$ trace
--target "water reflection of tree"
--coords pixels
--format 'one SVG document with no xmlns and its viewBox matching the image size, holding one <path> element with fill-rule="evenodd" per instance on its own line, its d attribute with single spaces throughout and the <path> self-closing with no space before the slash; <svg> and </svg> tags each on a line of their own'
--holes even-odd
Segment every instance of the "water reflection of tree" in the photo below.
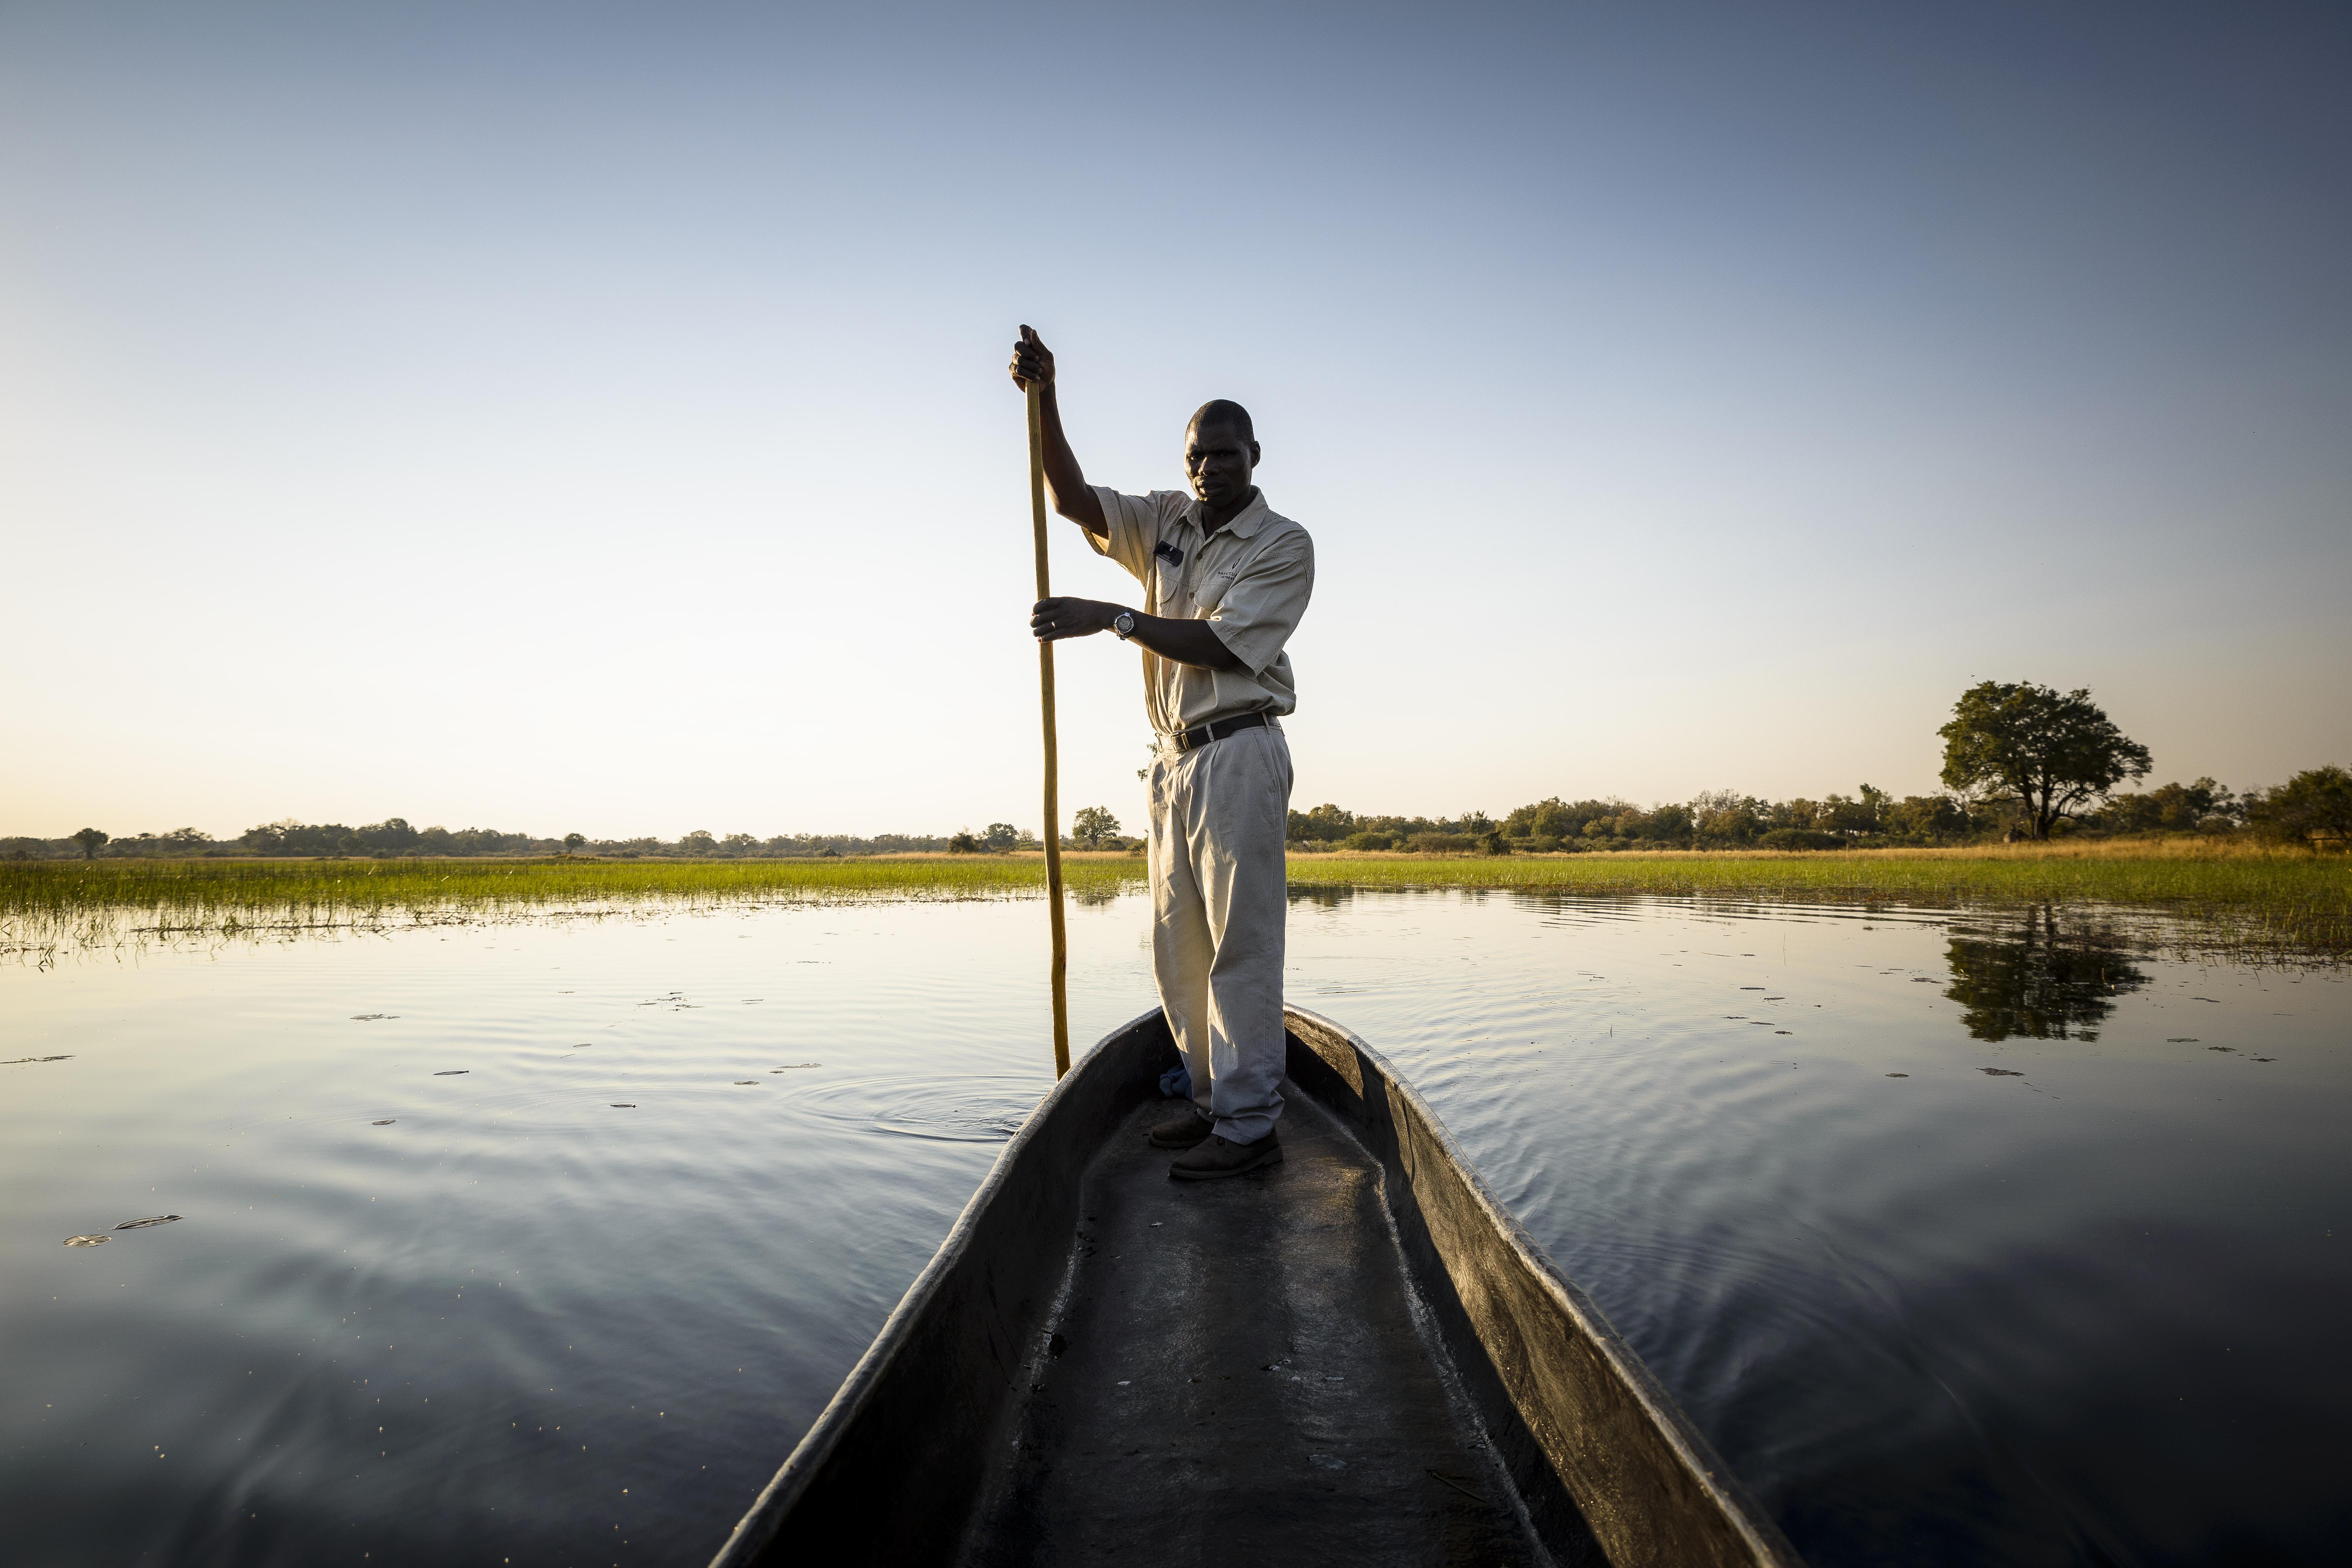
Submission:
<svg viewBox="0 0 2352 1568">
<path fill-rule="evenodd" d="M 2114 936 L 2080 924 L 2063 930 L 2056 911 L 2047 905 L 2026 910 L 2021 924 L 2007 930 L 1981 930 L 1950 938 L 1948 957 L 1954 983 L 1945 994 L 1966 1008 L 1963 1021 L 1972 1037 L 1993 1042 L 2013 1037 L 2097 1039 L 2096 1028 L 2115 1008 L 2112 998 L 2144 986 L 2148 979 Z"/>
</svg>

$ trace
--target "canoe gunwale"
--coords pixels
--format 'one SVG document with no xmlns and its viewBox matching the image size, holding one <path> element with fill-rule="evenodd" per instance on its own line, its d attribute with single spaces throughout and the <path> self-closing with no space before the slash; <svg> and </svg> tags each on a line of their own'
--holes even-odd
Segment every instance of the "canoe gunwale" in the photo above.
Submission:
<svg viewBox="0 0 2352 1568">
<path fill-rule="evenodd" d="M 710 1568 L 740 1568 L 760 1559 L 835 1452 L 874 1401 L 896 1364 L 924 1327 L 936 1301 L 949 1292 L 997 1201 L 1034 1162 L 1028 1158 L 1032 1149 L 1062 1131 L 1054 1112 L 1075 1100 L 1100 1094 L 1121 1053 L 1111 1048 L 1132 1035 L 1166 1032 L 1161 1010 L 1156 1005 L 1108 1034 L 1050 1089 L 1007 1143 L 940 1246 L 887 1319 L 871 1344 L 712 1559 Z M 1053 1289 L 1057 1294 L 1066 1280 L 1066 1268 L 1055 1269 Z M 1029 1324 L 1021 1339 L 1034 1339 L 1035 1324 Z"/>
<path fill-rule="evenodd" d="M 1293 1005 L 1285 1008 L 1293 1040 L 1290 1077 L 1339 1115 L 1392 1178 L 1387 1202 L 1415 1285 L 1436 1321 L 1446 1351 L 1528 1506 L 1539 1513 L 1539 1494 L 1559 1485 L 1609 1563 L 1738 1563 L 1803 1568 L 1793 1547 L 1688 1418 L 1642 1358 L 1491 1191 L 1435 1111 L 1379 1051 L 1338 1022 Z M 1664 1449 L 1683 1481 L 1728 1529 L 1728 1539 L 1626 1538 L 1635 1518 L 1611 1517 L 1607 1486 L 1596 1486 L 1573 1441 L 1552 1428 L 1531 1363 L 1510 1366 L 1462 1295 L 1464 1285 L 1509 1284 L 1512 1274 L 1529 1282 L 1569 1332 L 1554 1350 L 1589 1349 Z M 1517 1269 L 1476 1271 L 1470 1257 L 1483 1230 L 1506 1250 Z M 1527 1452 L 1512 1457 L 1507 1435 L 1513 1430 L 1539 1449 L 1553 1476 L 1529 1475 Z M 1538 1528 L 1549 1550 L 1574 1549 L 1556 1521 Z M 1315 1065 L 1299 1060 L 1302 1045 L 1337 1082 L 1315 1083 Z M 1471 1224 L 1445 1212 L 1454 1207 L 1451 1188 L 1471 1205 Z M 1432 1210 L 1454 1237 L 1453 1247 L 1431 1227 Z M 1385 1115 L 1371 1101 L 1375 1084 L 1389 1105 Z M 1354 1075 L 1334 1058 L 1352 1057 Z"/>
</svg>

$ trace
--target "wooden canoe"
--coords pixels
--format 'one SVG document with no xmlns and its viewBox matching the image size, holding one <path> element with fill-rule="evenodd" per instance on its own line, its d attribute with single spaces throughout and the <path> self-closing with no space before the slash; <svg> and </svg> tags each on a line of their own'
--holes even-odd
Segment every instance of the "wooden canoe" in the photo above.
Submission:
<svg viewBox="0 0 2352 1568">
<path fill-rule="evenodd" d="M 1799 1563 L 1793 1551 L 1622 1339 L 1494 1199 L 1429 1108 L 1373 1048 L 1328 1019 L 1290 1008 L 1283 1165 L 1216 1183 L 1174 1183 L 1143 1131 L 1178 1107 L 1159 1096 L 1156 1077 L 1177 1058 L 1157 1010 L 1111 1034 L 1041 1101 L 848 1378 L 717 1553 L 714 1568 L 778 1563 L 1022 1564 L 1115 1560 L 1126 1568 L 1213 1563 L 1602 1563 L 1664 1568 Z"/>
</svg>

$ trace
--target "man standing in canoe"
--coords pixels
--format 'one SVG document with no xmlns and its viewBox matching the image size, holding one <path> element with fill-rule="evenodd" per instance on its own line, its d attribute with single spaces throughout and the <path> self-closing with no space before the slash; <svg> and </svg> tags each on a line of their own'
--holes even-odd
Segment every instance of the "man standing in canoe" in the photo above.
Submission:
<svg viewBox="0 0 2352 1568">
<path fill-rule="evenodd" d="M 1285 1041 L 1281 993 L 1286 907 L 1284 854 L 1292 768 L 1278 718 L 1295 710 L 1295 686 L 1285 647 L 1311 596 L 1314 551 L 1305 529 L 1271 510 L 1251 479 L 1261 455 L 1247 411 L 1223 399 L 1203 404 L 1186 430 L 1184 462 L 1192 493 L 1162 490 L 1139 496 L 1088 485 L 1061 428 L 1053 354 L 1024 324 L 1010 366 L 1016 386 L 1040 385 L 1045 479 L 1055 510 L 1082 527 L 1091 546 L 1133 574 L 1145 588 L 1144 608 L 1063 596 L 1038 602 L 1032 632 L 1051 642 L 1108 631 L 1141 647 L 1148 715 L 1160 742 L 1150 776 L 1149 863 L 1154 906 L 1153 952 L 1160 995 L 1192 1084 L 1192 1108 L 1150 1132 L 1155 1146 L 1179 1151 L 1170 1173 L 1181 1180 L 1225 1177 L 1278 1163 Z"/>
</svg>

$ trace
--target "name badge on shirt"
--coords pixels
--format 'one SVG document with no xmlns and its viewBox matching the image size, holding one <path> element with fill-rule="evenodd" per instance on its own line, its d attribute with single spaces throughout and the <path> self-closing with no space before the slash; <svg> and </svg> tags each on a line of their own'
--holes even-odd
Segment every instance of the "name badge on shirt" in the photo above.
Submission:
<svg viewBox="0 0 2352 1568">
<path fill-rule="evenodd" d="M 1155 547 L 1154 555 L 1171 566 L 1181 566 L 1184 558 L 1183 552 L 1170 542 L 1163 541 Z"/>
</svg>

